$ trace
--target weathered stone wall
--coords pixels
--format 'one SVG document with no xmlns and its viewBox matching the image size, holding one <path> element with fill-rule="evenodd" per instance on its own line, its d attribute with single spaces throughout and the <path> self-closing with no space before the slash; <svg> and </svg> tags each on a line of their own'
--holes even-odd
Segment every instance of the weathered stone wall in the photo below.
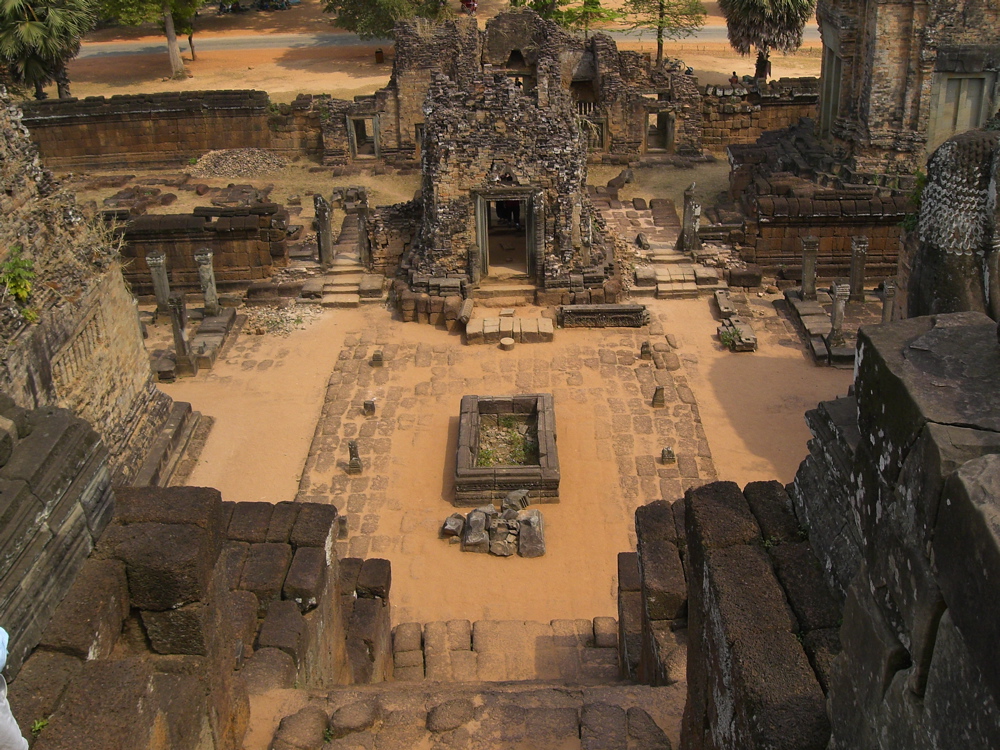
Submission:
<svg viewBox="0 0 1000 750">
<path fill-rule="evenodd" d="M 925 748 L 953 746 L 992 747 L 1000 743 L 1000 686 L 995 669 L 998 642 L 995 581 L 1000 577 L 1000 544 L 995 523 L 1000 495 L 1000 411 L 995 374 L 1000 366 L 995 323 L 980 313 L 963 313 L 916 318 L 860 330 L 854 398 L 823 404 L 809 419 L 815 438 L 790 490 L 797 516 L 807 526 L 830 582 L 845 600 L 841 653 L 834 662 L 829 687 L 832 749 Z"/>
<path fill-rule="evenodd" d="M 925 162 L 929 151 L 952 132 L 940 132 L 944 122 L 933 122 L 939 107 L 957 104 L 953 101 L 946 104 L 937 89 L 950 75 L 983 77 L 987 106 L 992 101 L 991 113 L 996 111 L 996 78 L 1000 70 L 1000 52 L 994 31 L 1000 23 L 1000 9 L 990 4 L 936 1 L 925 4 L 909 0 L 903 2 L 859 4 L 845 0 L 820 0 L 816 9 L 824 45 L 839 53 L 841 69 L 839 95 L 829 128 L 831 139 L 846 157 L 846 168 L 860 180 L 879 179 L 882 175 L 910 174 Z M 824 68 L 823 77 L 835 74 Z"/>
<path fill-rule="evenodd" d="M 870 278 L 895 276 L 897 266 L 902 222 L 912 207 L 908 194 L 899 189 L 845 183 L 834 175 L 836 160 L 817 138 L 811 120 L 804 120 L 796 126 L 766 133 L 753 144 L 734 144 L 727 149 L 732 167 L 730 175 L 730 197 L 737 201 L 746 217 L 744 242 L 739 249 L 744 260 L 772 269 L 801 268 L 801 237 L 815 236 L 820 238 L 817 269 L 824 276 L 846 275 L 850 266 L 852 236 L 865 236 L 870 241 L 865 274 Z M 896 188 L 910 188 L 915 178 L 896 178 Z"/>
<path fill-rule="evenodd" d="M 39 165 L 37 153 L 19 122 L 20 112 L 2 99 L 0 111 L 0 211 L 5 219 L 0 228 L 0 253 L 5 259 L 13 247 L 20 247 L 36 274 L 30 295 L 22 306 L 9 295 L 3 301 L 0 334 L 5 350 L 0 379 L 0 391 L 28 410 L 50 405 L 68 408 L 93 425 L 107 444 L 114 483 L 127 482 L 138 469 L 169 410 L 172 401 L 154 386 L 133 301 L 124 284 L 116 250 L 100 223 L 87 218 Z"/>
<path fill-rule="evenodd" d="M 351 682 L 337 560 L 333 551 L 338 511 L 332 506 L 303 503 L 225 503 L 213 488 L 186 488 L 117 490 L 114 518 L 95 553 L 86 563 L 9 690 L 11 706 L 26 736 L 34 720 L 48 721 L 33 746 L 43 749 L 120 747 L 179 750 L 200 747 L 231 750 L 241 747 L 249 713 L 248 695 L 295 685 L 322 689 Z"/>
<path fill-rule="evenodd" d="M 803 117 L 815 118 L 818 112 L 819 80 L 814 78 L 782 78 L 759 88 L 755 84 L 731 86 L 706 86 L 702 101 L 702 116 L 703 124 L 701 147 L 710 151 L 722 151 L 727 145 L 754 143 L 765 131 L 781 129 L 794 125 Z"/>
<path fill-rule="evenodd" d="M 29 411 L 19 408 L 5 396 L 0 396 L 0 495 L 4 504 L 3 529 L 0 538 L 0 620 L 10 635 L 6 675 L 16 677 L 26 656 L 34 647 L 110 519 L 112 510 L 111 479 L 107 452 L 97 433 L 83 420 L 64 409 L 43 408 Z"/>
<path fill-rule="evenodd" d="M 681 750 L 744 748 L 751 749 L 825 750 L 831 734 L 824 695 L 831 653 L 836 651 L 839 610 L 826 587 L 808 542 L 801 536 L 784 490 L 777 482 L 749 484 L 743 493 L 733 482 L 717 482 L 687 491 L 685 499 L 686 562 L 688 571 L 688 697 L 684 713 Z"/>
<path fill-rule="evenodd" d="M 152 283 L 146 256 L 152 252 L 164 252 L 167 257 L 166 264 L 172 290 L 201 291 L 194 253 L 204 247 L 213 249 L 213 265 L 217 284 L 223 287 L 249 283 L 270 277 L 275 268 L 286 266 L 288 262 L 286 235 L 288 211 L 278 204 L 263 203 L 244 208 L 197 208 L 190 214 L 144 215 L 133 218 L 122 229 L 122 255 L 130 260 L 125 271 L 125 278 L 136 294 L 152 294 Z"/>
<path fill-rule="evenodd" d="M 271 105 L 266 91 L 235 90 L 228 91 L 184 92 L 61 100 L 56 99 L 25 103 L 24 121 L 47 166 L 65 168 L 96 168 L 177 165 L 215 149 L 261 148 L 296 154 L 319 154 L 322 145 L 319 115 L 313 109 L 311 96 L 301 95 L 290 105 Z"/>
<path fill-rule="evenodd" d="M 369 236 L 370 256 L 372 269 L 390 276 L 399 265 L 401 259 L 409 250 L 421 221 L 422 205 L 417 201 L 377 207 L 368 215 L 367 222 Z"/>
</svg>

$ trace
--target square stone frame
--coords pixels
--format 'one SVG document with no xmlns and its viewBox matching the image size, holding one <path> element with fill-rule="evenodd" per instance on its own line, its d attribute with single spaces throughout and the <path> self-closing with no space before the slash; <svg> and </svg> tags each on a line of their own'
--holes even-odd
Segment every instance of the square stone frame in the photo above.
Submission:
<svg viewBox="0 0 1000 750">
<path fill-rule="evenodd" d="M 560 472 L 556 444 L 554 401 L 552 394 L 527 394 L 512 396 L 485 396 L 467 395 L 462 397 L 460 410 L 455 483 L 454 504 L 458 506 L 474 506 L 501 500 L 512 490 L 528 489 L 532 503 L 559 503 Z M 484 414 L 536 415 L 539 452 L 539 465 L 476 467 L 480 432 L 480 417 Z"/>
</svg>

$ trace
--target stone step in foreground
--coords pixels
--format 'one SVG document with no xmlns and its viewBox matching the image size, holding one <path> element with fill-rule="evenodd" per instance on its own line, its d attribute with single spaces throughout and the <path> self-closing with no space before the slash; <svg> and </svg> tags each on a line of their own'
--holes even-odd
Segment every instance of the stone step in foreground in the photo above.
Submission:
<svg viewBox="0 0 1000 750">
<path fill-rule="evenodd" d="M 360 306 L 361 300 L 360 296 L 356 293 L 325 293 L 321 300 L 322 307 L 337 308 L 355 308 Z"/>
<path fill-rule="evenodd" d="M 682 687 L 655 688 L 636 685 L 596 686 L 568 690 L 566 686 L 534 683 L 414 685 L 410 683 L 382 683 L 378 685 L 338 687 L 326 694 L 314 694 L 304 708 L 282 719 L 271 748 L 297 748 L 407 750 L 411 748 L 461 748 L 475 750 L 669 750 L 677 742 L 685 695 Z"/>
<path fill-rule="evenodd" d="M 497 682 L 532 680 L 558 680 L 577 685 L 614 683 L 620 679 L 617 620 L 610 617 L 599 617 L 592 620 L 554 620 L 549 623 L 483 620 L 471 623 L 467 620 L 399 624 L 393 631 L 394 679 L 401 681 Z"/>
<path fill-rule="evenodd" d="M 555 328 L 553 321 L 548 318 L 499 317 L 495 318 L 471 318 L 466 326 L 466 345 L 499 344 L 502 338 L 511 338 L 516 343 L 544 343 L 553 341 Z"/>
</svg>

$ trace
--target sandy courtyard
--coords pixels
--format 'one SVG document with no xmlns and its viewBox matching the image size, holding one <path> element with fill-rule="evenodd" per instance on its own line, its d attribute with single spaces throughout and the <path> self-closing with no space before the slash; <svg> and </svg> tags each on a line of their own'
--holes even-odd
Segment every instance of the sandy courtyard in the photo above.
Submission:
<svg viewBox="0 0 1000 750">
<path fill-rule="evenodd" d="M 348 536 L 339 543 L 341 555 L 385 557 L 393 561 L 393 621 L 583 618 L 616 615 L 616 554 L 635 547 L 633 512 L 640 503 L 680 497 L 685 487 L 717 477 L 744 483 L 758 479 L 790 480 L 806 451 L 807 432 L 801 413 L 818 401 L 845 393 L 851 373 L 815 367 L 769 299 L 753 298 L 761 349 L 751 354 L 733 354 L 720 348 L 708 299 L 680 301 L 650 301 L 653 329 L 557 330 L 554 343 L 521 345 L 509 353 L 490 346 L 464 347 L 460 337 L 430 326 L 394 321 L 383 308 L 327 311 L 315 322 L 285 338 L 243 334 L 211 372 L 162 388 L 217 420 L 188 484 L 214 486 L 229 500 L 309 500 L 333 503 L 348 517 Z M 549 391 L 554 395 L 561 471 L 560 504 L 540 505 L 546 522 L 547 554 L 535 560 L 464 553 L 438 536 L 439 525 L 450 512 L 459 401 L 463 394 L 501 395 Z M 672 373 L 637 358 L 641 341 L 665 342 L 665 334 L 675 334 L 681 367 Z M 348 439 L 357 439 L 366 471 L 358 478 L 345 474 Z M 656 384 L 666 385 L 668 406 L 654 410 L 649 401 Z M 663 445 L 674 446 L 679 462 L 664 466 L 657 459 Z M 364 398 L 376 398 L 376 417 L 364 417 L 361 408 Z M 370 367 L 370 355 L 376 348 L 385 352 L 385 367 Z"/>
</svg>

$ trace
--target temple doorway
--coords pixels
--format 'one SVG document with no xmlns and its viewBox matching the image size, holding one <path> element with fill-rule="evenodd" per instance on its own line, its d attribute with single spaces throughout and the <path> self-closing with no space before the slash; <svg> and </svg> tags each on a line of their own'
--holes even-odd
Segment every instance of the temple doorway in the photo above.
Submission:
<svg viewBox="0 0 1000 750">
<path fill-rule="evenodd" d="M 527 239 L 527 199 L 523 198 L 517 199 L 487 200 L 488 214 L 488 228 L 487 275 L 496 278 L 527 277 L 528 272 Z"/>
</svg>

